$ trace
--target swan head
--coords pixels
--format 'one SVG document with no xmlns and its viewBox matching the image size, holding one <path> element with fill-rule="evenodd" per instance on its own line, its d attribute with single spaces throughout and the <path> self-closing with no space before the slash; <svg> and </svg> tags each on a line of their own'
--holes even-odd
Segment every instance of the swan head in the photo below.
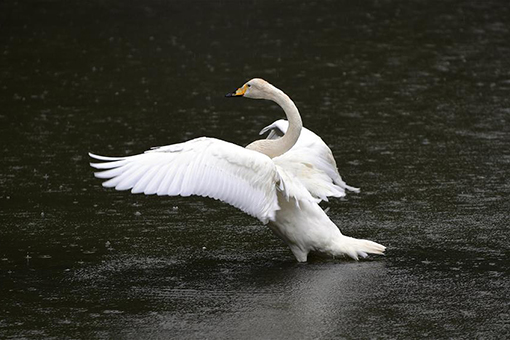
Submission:
<svg viewBox="0 0 510 340">
<path fill-rule="evenodd" d="M 254 78 L 245 83 L 245 84 L 234 92 L 226 94 L 226 97 L 242 97 L 256 99 L 265 99 L 272 100 L 275 90 L 277 90 L 275 87 L 266 81 L 260 78 Z"/>
</svg>

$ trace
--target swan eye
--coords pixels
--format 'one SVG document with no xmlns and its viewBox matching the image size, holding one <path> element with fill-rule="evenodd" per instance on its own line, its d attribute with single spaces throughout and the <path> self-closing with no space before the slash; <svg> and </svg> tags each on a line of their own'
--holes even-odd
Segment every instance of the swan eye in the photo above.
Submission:
<svg viewBox="0 0 510 340">
<path fill-rule="evenodd" d="M 251 84 L 247 84 L 248 87 L 251 87 Z"/>
</svg>

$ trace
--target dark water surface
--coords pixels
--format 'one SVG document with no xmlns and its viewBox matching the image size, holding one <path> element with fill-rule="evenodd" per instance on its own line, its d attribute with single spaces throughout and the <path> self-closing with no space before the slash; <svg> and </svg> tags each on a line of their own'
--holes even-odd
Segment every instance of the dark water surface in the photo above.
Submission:
<svg viewBox="0 0 510 340">
<path fill-rule="evenodd" d="M 426 338 L 504 338 L 510 336 L 509 232 L 510 106 L 510 6 L 508 1 L 113 1 L 6 1 L 0 2 L 0 338 L 174 338 L 245 339 Z M 305 123 L 332 147 L 346 182 L 362 188 L 362 192 L 328 203 L 330 217 L 346 235 L 371 239 L 388 246 L 387 256 L 361 261 L 313 259 L 307 264 L 297 264 L 289 249 L 256 220 L 225 204 L 200 198 L 147 197 L 103 189 L 88 165 L 87 151 L 119 156 L 141 152 L 148 148 L 207 135 L 245 145 L 257 138 L 258 129 L 283 116 L 279 108 L 268 102 L 226 99 L 222 96 L 253 77 L 263 77 L 288 93 L 297 103 Z"/>
</svg>

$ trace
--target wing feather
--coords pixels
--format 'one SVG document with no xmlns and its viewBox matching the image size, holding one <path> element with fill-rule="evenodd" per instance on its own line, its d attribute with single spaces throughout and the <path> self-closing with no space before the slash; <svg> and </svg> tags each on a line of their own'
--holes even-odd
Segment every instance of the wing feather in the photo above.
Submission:
<svg viewBox="0 0 510 340">
<path fill-rule="evenodd" d="M 105 179 L 109 179 L 120 175 L 130 168 L 128 167 L 118 167 L 108 170 L 99 172 L 95 172 L 95 177 Z"/>
<path fill-rule="evenodd" d="M 133 194 L 142 193 L 143 193 L 146 187 L 149 183 L 153 177 L 154 174 L 158 172 L 161 166 L 160 165 L 156 165 L 156 166 L 151 167 L 143 174 L 141 179 L 137 182 L 131 191 Z"/>
<path fill-rule="evenodd" d="M 124 160 L 120 160 L 118 161 L 114 161 L 106 163 L 90 163 L 91 166 L 97 169 L 111 169 L 119 167 L 125 165 L 127 162 Z M 97 156 L 90 153 L 89 154 L 90 157 L 94 157 Z M 98 160 L 102 160 L 100 159 L 98 158 Z"/>
<path fill-rule="evenodd" d="M 321 200 L 327 200 L 327 196 L 338 197 L 344 197 L 346 190 L 359 192 L 359 189 L 348 185 L 342 179 L 338 171 L 335 159 L 330 149 L 319 136 L 306 128 L 303 128 L 299 138 L 295 145 L 286 153 L 278 157 L 274 158 L 275 163 L 288 172 L 292 173 L 297 177 L 313 196 Z M 288 121 L 281 119 L 262 129 L 261 134 L 270 131 L 267 139 L 274 139 L 285 133 L 288 128 Z"/>
<path fill-rule="evenodd" d="M 116 190 L 127 190 L 133 188 L 134 186 L 140 179 L 147 170 L 148 166 L 147 165 L 143 165 L 138 167 L 134 170 L 121 181 L 119 183 L 116 187 Z"/>
<path fill-rule="evenodd" d="M 104 163 L 90 163 L 94 168 L 106 171 L 98 172 L 94 176 L 107 180 L 102 186 L 113 187 L 117 190 L 126 190 L 131 189 L 132 193 L 156 194 L 160 195 L 181 196 L 197 195 L 214 198 L 230 204 L 261 220 L 264 224 L 275 218 L 275 212 L 279 209 L 276 192 L 277 184 L 282 180 L 277 167 L 269 157 L 233 144 L 215 139 L 202 137 L 182 143 L 152 149 L 142 154 L 125 157 L 108 157 L 90 154 L 91 157 Z"/>
<path fill-rule="evenodd" d="M 118 176 L 114 177 L 107 181 L 103 183 L 104 188 L 105 187 L 115 187 L 117 191 L 118 190 L 123 190 L 117 187 L 120 182 L 126 178 L 135 171 L 140 166 L 135 163 L 136 164 L 131 164 L 128 169 Z"/>
<path fill-rule="evenodd" d="M 155 193 L 159 196 L 165 195 L 169 195 L 169 188 L 172 183 L 172 182 L 176 177 L 176 172 L 177 168 L 175 167 L 169 167 L 168 171 L 167 171 L 161 176 L 164 176 L 158 187 Z"/>
<path fill-rule="evenodd" d="M 164 164 L 162 165 L 161 165 L 157 173 L 153 175 L 143 192 L 147 195 L 151 195 L 156 194 L 160 184 L 163 177 L 166 172 L 170 167 L 168 164 Z"/>
</svg>

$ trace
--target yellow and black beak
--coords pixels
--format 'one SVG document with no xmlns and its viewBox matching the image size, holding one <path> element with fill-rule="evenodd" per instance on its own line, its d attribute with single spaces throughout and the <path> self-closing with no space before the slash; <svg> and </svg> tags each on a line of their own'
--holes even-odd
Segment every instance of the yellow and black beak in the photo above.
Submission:
<svg viewBox="0 0 510 340">
<path fill-rule="evenodd" d="M 228 93 L 224 96 L 226 97 L 240 97 L 244 96 L 244 95 L 248 88 L 248 86 L 246 83 L 245 85 L 235 91 L 236 92 Z"/>
</svg>

